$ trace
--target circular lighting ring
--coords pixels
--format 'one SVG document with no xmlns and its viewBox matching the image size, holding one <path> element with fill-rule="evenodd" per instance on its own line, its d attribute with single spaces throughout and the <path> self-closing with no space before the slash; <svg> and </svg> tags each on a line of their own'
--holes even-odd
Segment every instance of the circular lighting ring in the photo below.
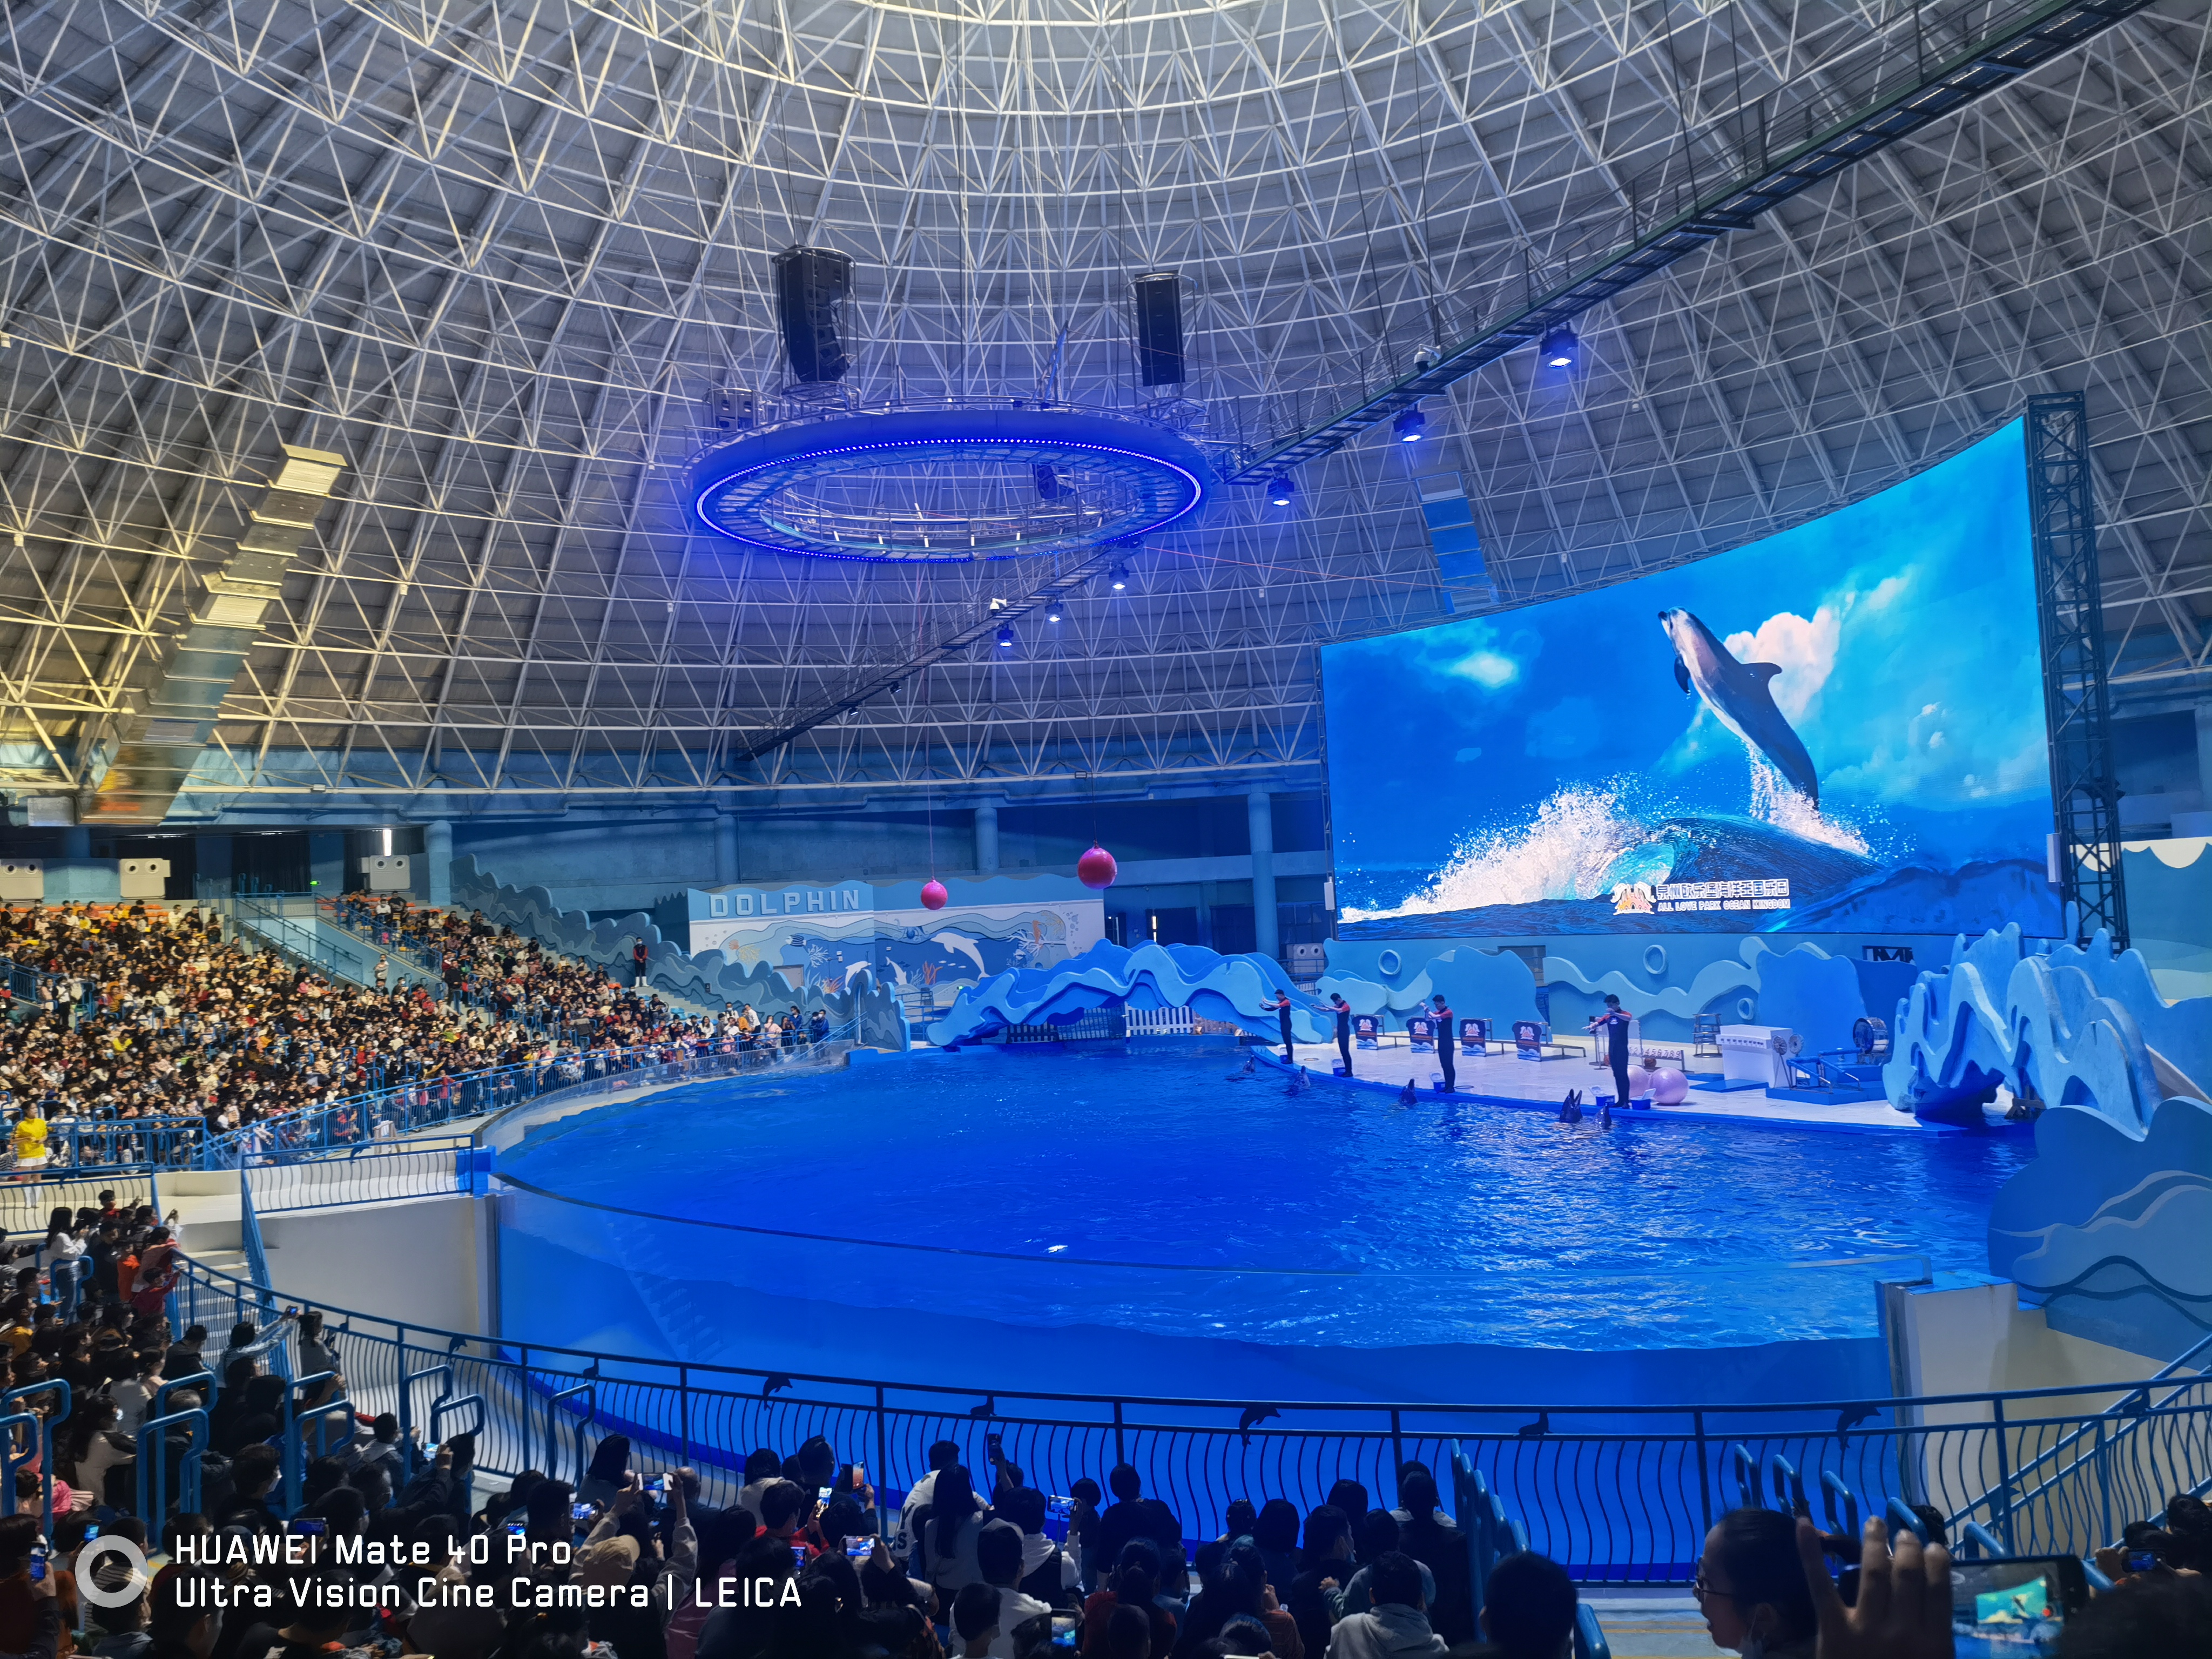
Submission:
<svg viewBox="0 0 2212 1659">
<path fill-rule="evenodd" d="M 896 562 L 957 562 L 1035 555 L 1135 538 L 1182 520 L 1203 501 L 1211 471 L 1194 445 L 1158 427 L 1112 416 L 1064 410 L 952 408 L 864 414 L 770 429 L 718 447 L 695 461 L 690 483 L 693 512 L 701 526 L 741 544 L 777 552 L 842 559 Z M 1000 545 L 926 550 L 822 537 L 770 519 L 769 507 L 781 492 L 809 480 L 836 473 L 935 461 L 1005 461 L 1036 465 L 1072 456 L 1091 471 L 1113 473 L 1130 500 L 1127 508 L 1077 533 Z"/>
</svg>

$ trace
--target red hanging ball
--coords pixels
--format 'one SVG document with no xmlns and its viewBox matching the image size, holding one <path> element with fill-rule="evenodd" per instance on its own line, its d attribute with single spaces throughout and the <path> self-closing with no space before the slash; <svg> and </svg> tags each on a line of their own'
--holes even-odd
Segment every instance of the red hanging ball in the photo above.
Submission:
<svg viewBox="0 0 2212 1659">
<path fill-rule="evenodd" d="M 1116 862 L 1113 855 L 1096 843 L 1081 856 L 1077 866 L 1079 878 L 1086 887 L 1102 890 L 1114 884 L 1118 873 Z"/>
<path fill-rule="evenodd" d="M 942 909 L 949 902 L 949 891 L 942 883 L 933 878 L 921 889 L 921 901 L 925 908 L 933 912 Z"/>
</svg>

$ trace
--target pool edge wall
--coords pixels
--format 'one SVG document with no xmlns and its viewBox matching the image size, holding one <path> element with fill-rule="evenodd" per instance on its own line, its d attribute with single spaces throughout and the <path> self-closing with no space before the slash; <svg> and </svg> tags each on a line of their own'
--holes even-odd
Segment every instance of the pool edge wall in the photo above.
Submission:
<svg viewBox="0 0 2212 1659">
<path fill-rule="evenodd" d="M 778 1296 L 734 1277 L 757 1248 L 743 1235 L 725 1235 L 707 1250 L 657 1231 L 654 1220 L 508 1186 L 499 1193 L 498 1326 L 506 1342 L 536 1341 L 618 1355 L 947 1387 L 984 1395 L 997 1391 L 1200 1398 L 1536 1405 L 1786 1403 L 1887 1397 L 1892 1391 L 1888 1349 L 1881 1335 L 1783 1341 L 1755 1346 L 1569 1349 L 1471 1343 L 1359 1347 L 1161 1335 L 1076 1322 L 1028 1324 L 842 1300 L 805 1285 Z"/>
</svg>

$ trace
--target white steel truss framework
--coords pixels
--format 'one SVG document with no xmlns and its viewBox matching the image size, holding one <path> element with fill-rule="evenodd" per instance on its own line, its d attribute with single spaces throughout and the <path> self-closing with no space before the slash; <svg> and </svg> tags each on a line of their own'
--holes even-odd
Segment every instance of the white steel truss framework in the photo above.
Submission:
<svg viewBox="0 0 2212 1659">
<path fill-rule="evenodd" d="M 1583 366 L 1561 377 L 1509 357 L 1436 399 L 1421 459 L 1372 438 L 1305 468 L 1287 511 L 1242 490 L 1066 599 L 1054 625 L 1026 602 L 1069 573 L 1035 561 L 920 571 L 749 555 L 686 528 L 682 471 L 734 393 L 781 392 L 767 260 L 793 242 L 838 247 L 860 261 L 851 385 L 864 396 L 1044 397 L 1135 407 L 1127 281 L 1164 268 L 1190 283 L 1190 416 L 1224 446 L 1294 429 L 1443 340 L 1465 286 L 1518 248 L 1532 275 L 1679 141 L 1918 16 L 1969 31 L 1985 7 L 1867 0 L 32 0 L 10 6 L 0 82 L 0 789 L 61 793 L 88 788 L 289 443 L 344 453 L 349 468 L 249 655 L 182 811 L 436 793 L 460 811 L 633 796 L 1295 773 L 1319 758 L 1318 644 L 1436 619 L 1443 599 L 1409 477 L 1443 465 L 1464 473 L 1500 605 L 1521 605 L 1694 558 L 1826 511 L 1933 464 L 2052 391 L 2087 393 L 2116 687 L 2183 683 L 2206 670 L 2212 558 L 2212 139 L 2202 0 L 2160 3 L 1584 316 Z M 1021 611 L 1017 650 L 989 645 L 994 601 Z M 763 754 L 762 738 L 839 711 Z"/>
</svg>

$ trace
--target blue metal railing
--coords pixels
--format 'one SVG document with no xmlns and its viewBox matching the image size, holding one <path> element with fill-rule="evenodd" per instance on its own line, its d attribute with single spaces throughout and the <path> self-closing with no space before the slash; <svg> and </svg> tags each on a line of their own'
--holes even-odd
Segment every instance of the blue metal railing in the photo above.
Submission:
<svg viewBox="0 0 2212 1659">
<path fill-rule="evenodd" d="M 617 1086 L 663 1085 L 767 1068 L 786 1054 L 812 1056 L 820 1046 L 803 1044 L 793 1050 L 673 1041 L 632 1047 L 597 1048 L 565 1054 L 554 1060 L 486 1068 L 434 1079 L 404 1081 L 338 1099 L 312 1110 L 289 1114 L 206 1139 L 198 1166 L 204 1170 L 234 1169 L 249 1158 L 256 1164 L 339 1152 L 463 1119 L 503 1110 L 553 1091 L 601 1081 Z M 850 1023 L 833 1030 L 830 1047 L 850 1041 Z"/>
<path fill-rule="evenodd" d="M 1127 1462 L 1198 1538 L 1217 1535 L 1230 1498 L 1266 1493 L 1310 1508 L 1342 1477 L 1389 1494 L 1406 1461 L 1419 1460 L 1491 1493 L 1490 1547 L 1526 1540 L 1585 1582 L 1687 1583 L 1741 1444 L 1754 1471 L 1780 1454 L 1790 1469 L 1832 1494 L 1837 1482 L 1872 1509 L 1984 1492 L 1996 1432 L 2037 1450 L 2078 1432 L 2097 1415 L 2075 1408 L 2083 1387 L 1886 1401 L 1802 1402 L 1707 1407 L 1633 1404 L 1584 1407 L 1277 1402 L 1275 1419 L 1248 1427 L 1250 1401 L 998 1391 L 649 1359 L 485 1338 L 326 1309 L 325 1340 L 337 1343 L 355 1409 L 417 1413 L 424 1384 L 435 1380 L 433 1418 L 480 1413 L 477 1468 L 489 1476 L 575 1462 L 593 1430 L 630 1436 L 639 1467 L 696 1467 L 709 1504 L 731 1502 L 752 1447 L 799 1444 L 814 1434 L 872 1470 L 880 1492 L 900 1492 L 927 1468 L 932 1443 L 953 1440 L 972 1468 L 989 1467 L 985 1435 L 1001 1435 L 1005 1456 L 1047 1492 Z M 253 1315 L 255 1286 L 193 1264 L 174 1293 L 172 1322 L 216 1328 Z M 2015 1517 L 2017 1553 L 2084 1553 L 2109 1538 L 2089 1524 L 2094 1504 L 2027 1510 Z M 2142 1514 L 2191 1481 L 2160 1464 L 2102 1464 L 2117 1511 Z M 2144 1409 L 2203 1436 L 2212 1401 L 2203 1396 Z"/>
</svg>

